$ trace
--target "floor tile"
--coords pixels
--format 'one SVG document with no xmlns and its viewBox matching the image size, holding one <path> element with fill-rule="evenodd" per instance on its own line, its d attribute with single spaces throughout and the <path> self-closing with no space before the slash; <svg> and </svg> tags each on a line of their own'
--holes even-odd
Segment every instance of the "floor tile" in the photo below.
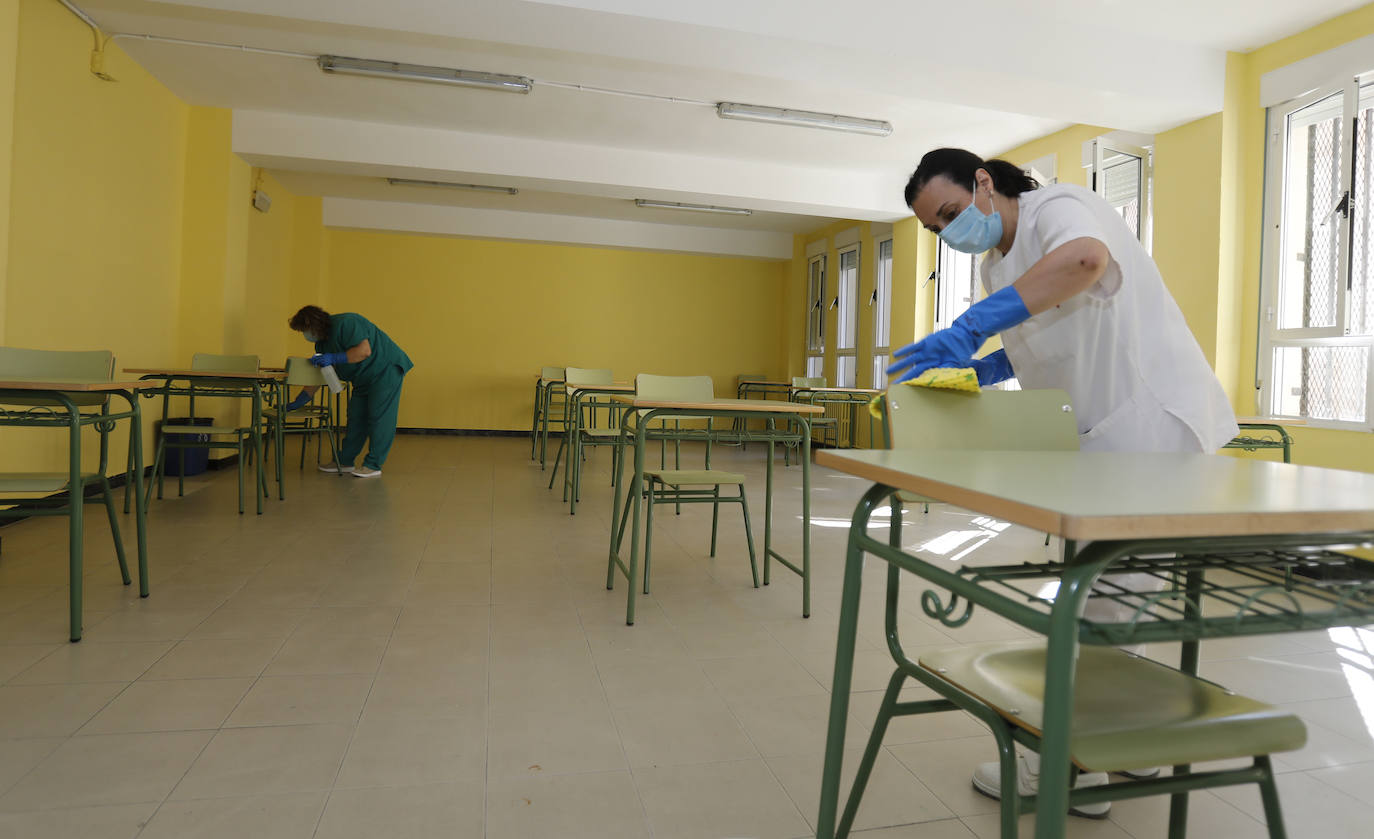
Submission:
<svg viewBox="0 0 1374 839">
<path fill-rule="evenodd" d="M 254 683 L 252 679 L 198 679 L 194 680 L 161 680 L 137 682 L 130 685 L 77 733 L 84 735 L 132 732 L 218 729 Z"/>
<path fill-rule="evenodd" d="M 157 806 L 156 802 L 140 803 L 58 810 L 35 811 L 12 813 L 0 812 L 0 839 L 68 839 L 75 836 L 84 839 L 135 839 Z"/>
<path fill-rule="evenodd" d="M 387 646 L 387 638 L 378 636 L 296 636 L 288 640 L 278 651 L 264 672 L 264 676 L 297 675 L 327 675 L 372 674 L 377 671 Z"/>
<path fill-rule="evenodd" d="M 237 677 L 256 677 L 265 669 L 281 645 L 281 641 L 270 638 L 248 638 L 244 639 L 202 639 L 181 641 L 146 672 L 142 678 L 149 679 L 226 678 Z"/>
<path fill-rule="evenodd" d="M 44 685 L 16 685 L 0 687 L 0 738 L 63 736 L 72 734 L 87 722 L 125 688 L 125 683 L 117 682 Z"/>
<path fill-rule="evenodd" d="M 762 760 L 636 769 L 633 775 L 655 839 L 695 839 L 699 837 L 756 837 L 760 839 L 788 839 L 805 835 L 809 829 L 806 821 Z"/>
<path fill-rule="evenodd" d="M 610 772 L 586 774 L 492 780 L 488 785 L 486 839 L 527 839 L 558 836 L 562 839 L 646 839 L 651 836 L 629 772 Z"/>
<path fill-rule="evenodd" d="M 246 836 L 255 839 L 311 839 L 324 806 L 326 792 L 312 792 L 290 795 L 170 801 L 163 804 L 138 839 L 241 839 Z"/>
<path fill-rule="evenodd" d="M 53 684 L 112 681 L 132 681 L 139 678 L 159 659 L 174 646 L 175 642 L 169 640 L 137 643 L 69 644 L 59 648 L 12 679 L 10 684 Z"/>
<path fill-rule="evenodd" d="M 210 740 L 212 733 L 196 731 L 103 735 L 72 738 L 58 748 L 0 799 L 0 809 L 5 811 L 86 807 L 101 805 L 160 801 L 172 790 Z"/>
<path fill-rule="evenodd" d="M 290 725 L 321 723 L 356 723 L 372 685 L 373 677 L 369 675 L 341 675 L 337 676 L 262 676 L 250 689 L 225 723 L 226 727 Z"/>
<path fill-rule="evenodd" d="M 879 754 L 854 823 L 855 830 L 860 830 L 951 818 L 954 814 L 898 761 L 884 750 Z M 767 760 L 768 765 L 803 815 L 813 827 L 818 813 L 820 784 L 823 761 L 822 754 L 773 758 Z M 862 751 L 845 751 L 840 783 L 840 802 L 846 800 Z"/>
<path fill-rule="evenodd" d="M 758 752 L 723 701 L 715 697 L 700 698 L 688 696 L 673 700 L 641 703 L 614 710 L 615 721 L 631 766 L 636 768 L 740 760 L 758 757 Z"/>
<path fill-rule="evenodd" d="M 475 783 L 391 787 L 387 788 L 338 790 L 332 794 L 314 839 L 435 839 L 439 837 L 483 837 L 485 791 L 481 782 Z"/>
<path fill-rule="evenodd" d="M 226 729 L 217 733 L 172 793 L 172 800 L 280 794 L 330 789 L 352 734 L 352 726 L 335 724 Z"/>
<path fill-rule="evenodd" d="M 357 727 L 335 785 L 340 788 L 414 786 L 462 781 L 480 782 L 486 775 L 486 730 L 479 719 L 462 719 L 417 720 L 380 718 L 363 722 Z"/>
<path fill-rule="evenodd" d="M 52 653 L 71 647 L 70 644 L 61 646 L 50 644 L 22 644 L 18 645 L 0 644 L 0 686 L 12 679 Z"/>
</svg>

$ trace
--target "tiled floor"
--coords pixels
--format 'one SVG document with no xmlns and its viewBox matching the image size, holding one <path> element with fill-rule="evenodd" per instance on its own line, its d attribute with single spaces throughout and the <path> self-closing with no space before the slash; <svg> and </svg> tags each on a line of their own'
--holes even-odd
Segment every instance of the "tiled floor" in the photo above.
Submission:
<svg viewBox="0 0 1374 839">
<path fill-rule="evenodd" d="M 459 837 L 502 839 L 652 837 L 804 837 L 813 831 L 833 651 L 842 544 L 861 481 L 816 469 L 814 491 L 814 610 L 801 620 L 799 580 L 778 566 L 768 588 L 752 589 L 736 510 L 724 511 L 719 558 L 706 557 L 710 510 L 702 505 L 657 518 L 653 596 L 640 600 L 637 626 L 623 625 L 625 583 L 604 589 L 609 510 L 605 451 L 594 454 L 579 515 L 570 517 L 519 439 L 400 437 L 382 480 L 364 481 L 289 470 L 286 503 L 269 502 L 265 516 L 236 515 L 232 471 L 196 480 L 187 496 L 155 503 L 151 521 L 152 598 L 118 586 L 105 520 L 89 516 L 85 641 L 66 643 L 65 521 L 33 519 L 0 532 L 0 839 Z M 1290 837 L 1368 837 L 1374 821 L 1374 631 L 1351 631 L 1205 644 L 1203 675 L 1301 712 L 1311 732 L 1307 749 L 1277 758 Z M 863 839 L 961 839 L 996 836 L 995 804 L 970 790 L 968 773 L 992 754 L 990 738 L 970 718 L 949 714 L 894 722 L 857 822 Z M 881 637 L 881 569 L 868 568 L 847 767 L 851 773 L 889 672 Z M 938 507 L 910 519 L 911 544 L 960 531 L 981 557 L 1040 556 L 1041 535 L 1013 528 L 998 533 L 964 512 Z M 1252 790 L 1196 794 L 1191 835 L 1242 839 L 1266 835 Z M 1071 820 L 1071 837 L 1163 837 L 1167 803 L 1152 799 L 1116 803 L 1109 821 Z M 909 647 L 1021 636 L 1020 630 L 986 613 L 953 631 L 920 616 L 912 597 L 902 618 Z M 800 471 L 778 467 L 777 545 L 793 556 L 799 548 Z M 762 517 L 762 451 L 718 450 L 716 464 L 748 473 L 757 524 Z"/>
</svg>

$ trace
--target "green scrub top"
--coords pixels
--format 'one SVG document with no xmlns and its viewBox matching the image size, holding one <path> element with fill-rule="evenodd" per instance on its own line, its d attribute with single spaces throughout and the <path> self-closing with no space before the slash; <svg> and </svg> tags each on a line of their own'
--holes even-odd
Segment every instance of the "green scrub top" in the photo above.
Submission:
<svg viewBox="0 0 1374 839">
<path fill-rule="evenodd" d="M 414 365 L 404 351 L 382 330 L 362 316 L 354 313 L 331 314 L 330 332 L 326 339 L 315 344 L 316 352 L 343 352 L 367 339 L 371 348 L 371 356 L 357 363 L 335 364 L 335 371 L 340 379 L 362 384 L 370 384 L 388 375 L 393 367 L 399 367 L 402 374 L 411 369 Z"/>
</svg>

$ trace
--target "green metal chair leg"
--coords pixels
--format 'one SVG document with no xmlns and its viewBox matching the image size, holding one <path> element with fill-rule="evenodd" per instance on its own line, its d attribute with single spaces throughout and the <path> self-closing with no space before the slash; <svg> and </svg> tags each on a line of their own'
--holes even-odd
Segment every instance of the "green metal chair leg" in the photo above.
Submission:
<svg viewBox="0 0 1374 839">
<path fill-rule="evenodd" d="M 747 500 L 745 493 L 744 484 L 739 484 L 740 499 L 749 554 L 753 586 L 758 589 L 760 585 L 758 568 Z"/>
<path fill-rule="evenodd" d="M 712 524 L 710 548 L 710 556 L 714 558 L 716 554 L 718 525 L 719 505 L 719 484 L 713 488 L 713 496 L 716 500 L 712 505 Z"/>
<path fill-rule="evenodd" d="M 1286 839 L 1287 835 L 1270 759 L 1266 754 L 1255 758 L 1255 766 L 1261 769 L 1264 774 L 1264 779 L 1259 782 L 1260 792 L 1270 839 Z"/>
<path fill-rule="evenodd" d="M 653 481 L 649 480 L 647 493 L 645 495 L 646 506 L 645 523 L 645 538 L 642 568 L 643 572 L 643 583 L 642 590 L 645 595 L 650 594 L 650 577 L 652 542 L 655 485 Z"/>
<path fill-rule="evenodd" d="M 118 516 L 115 507 L 112 489 L 107 478 L 102 474 L 101 479 L 103 499 L 108 515 L 116 552 L 117 560 L 123 583 L 128 586 L 132 582 L 128 568 L 125 550 L 118 522 Z"/>
<path fill-rule="evenodd" d="M 240 436 L 237 443 L 237 455 L 236 460 L 237 466 L 238 488 L 239 511 L 240 515 L 244 515 L 244 503 L 243 499 L 244 483 L 244 463 L 245 455 L 242 437 Z"/>
</svg>

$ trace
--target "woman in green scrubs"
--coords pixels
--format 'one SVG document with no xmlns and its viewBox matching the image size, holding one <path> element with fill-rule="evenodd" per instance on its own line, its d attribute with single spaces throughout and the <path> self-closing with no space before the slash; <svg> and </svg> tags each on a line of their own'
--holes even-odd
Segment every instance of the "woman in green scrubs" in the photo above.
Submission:
<svg viewBox="0 0 1374 839">
<path fill-rule="evenodd" d="M 348 403 L 346 428 L 337 463 L 319 466 L 325 472 L 349 472 L 360 478 L 379 477 L 395 435 L 403 377 L 414 366 L 406 353 L 379 328 L 361 315 L 349 313 L 331 315 L 320 307 L 307 305 L 291 317 L 287 325 L 315 344 L 316 354 L 309 360 L 319 367 L 332 366 L 339 378 L 354 385 Z M 308 386 L 287 407 L 292 411 L 308 403 L 317 388 Z M 354 462 L 367 442 L 369 451 L 359 467 L 354 468 Z"/>
</svg>

